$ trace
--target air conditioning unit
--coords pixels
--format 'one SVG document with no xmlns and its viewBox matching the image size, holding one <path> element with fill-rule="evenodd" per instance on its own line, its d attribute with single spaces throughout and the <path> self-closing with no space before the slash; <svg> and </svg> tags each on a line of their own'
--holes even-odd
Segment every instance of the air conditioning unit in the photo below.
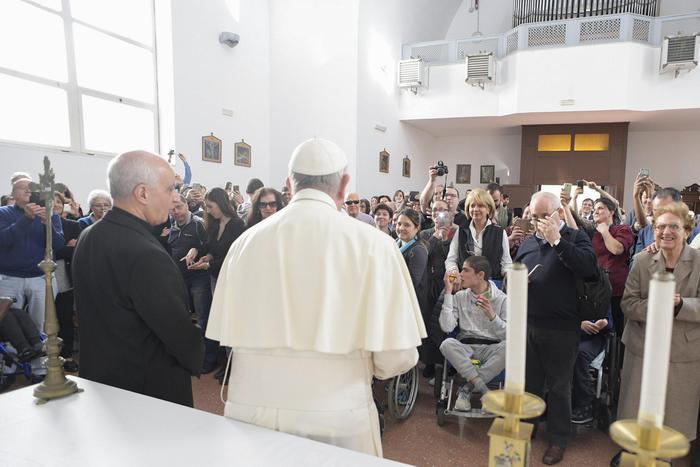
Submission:
<svg viewBox="0 0 700 467">
<path fill-rule="evenodd" d="M 660 73 L 674 72 L 677 78 L 681 70 L 691 70 L 698 65 L 698 58 L 700 46 L 700 33 L 691 35 L 668 36 L 664 38 L 662 48 L 661 56 Z"/>
<path fill-rule="evenodd" d="M 399 61 L 398 74 L 398 86 L 401 88 L 409 88 L 416 95 L 419 87 L 423 87 L 426 85 L 425 76 L 425 67 L 422 58 Z"/>
<path fill-rule="evenodd" d="M 493 52 L 486 53 L 470 54 L 465 57 L 466 71 L 466 75 L 465 82 L 473 86 L 478 86 L 484 89 L 484 84 L 494 82 L 495 78 L 495 60 Z"/>
</svg>

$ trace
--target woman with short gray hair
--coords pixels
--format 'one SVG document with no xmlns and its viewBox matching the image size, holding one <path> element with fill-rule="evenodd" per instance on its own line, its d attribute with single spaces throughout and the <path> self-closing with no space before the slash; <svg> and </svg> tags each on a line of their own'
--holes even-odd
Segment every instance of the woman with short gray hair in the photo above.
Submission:
<svg viewBox="0 0 700 467">
<path fill-rule="evenodd" d="M 88 196 L 88 204 L 90 213 L 86 216 L 78 220 L 78 222 L 83 230 L 94 223 L 99 221 L 112 207 L 113 203 L 112 197 L 108 191 L 97 189 L 96 190 L 92 190 Z"/>
</svg>

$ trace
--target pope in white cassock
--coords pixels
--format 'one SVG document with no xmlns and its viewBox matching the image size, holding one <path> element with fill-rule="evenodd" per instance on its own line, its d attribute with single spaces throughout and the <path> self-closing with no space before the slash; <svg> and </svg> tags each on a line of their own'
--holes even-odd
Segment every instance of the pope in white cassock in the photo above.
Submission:
<svg viewBox="0 0 700 467">
<path fill-rule="evenodd" d="M 289 165 L 289 178 L 294 196 L 287 207 L 242 234 L 232 246 L 223 264 L 214 295 L 206 336 L 234 349 L 225 416 L 242 421 L 378 456 L 382 455 L 378 416 L 371 389 L 372 378 L 386 379 L 405 372 L 418 362 L 417 346 L 426 335 L 420 311 L 405 262 L 392 239 L 382 232 L 339 212 L 338 206 L 344 199 L 349 177 L 345 172 L 347 161 L 344 152 L 332 142 L 316 138 L 303 143 L 293 152 Z"/>
</svg>

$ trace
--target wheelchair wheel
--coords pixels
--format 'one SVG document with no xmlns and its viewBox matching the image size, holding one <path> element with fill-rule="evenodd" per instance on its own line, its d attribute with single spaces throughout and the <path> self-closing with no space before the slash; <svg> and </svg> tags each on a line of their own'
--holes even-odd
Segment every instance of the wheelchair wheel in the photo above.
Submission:
<svg viewBox="0 0 700 467">
<path fill-rule="evenodd" d="M 389 384 L 388 401 L 388 408 L 393 417 L 397 420 L 402 420 L 409 417 L 415 405 L 417 397 L 419 381 L 418 368 L 416 366 L 404 374 L 394 377 Z"/>
</svg>

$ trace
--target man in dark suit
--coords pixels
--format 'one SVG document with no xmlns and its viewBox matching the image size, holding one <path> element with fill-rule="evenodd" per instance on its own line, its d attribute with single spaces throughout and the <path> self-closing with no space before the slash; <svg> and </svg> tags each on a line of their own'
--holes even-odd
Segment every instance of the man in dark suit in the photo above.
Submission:
<svg viewBox="0 0 700 467">
<path fill-rule="evenodd" d="M 548 392 L 547 428 L 549 437 L 549 446 L 543 458 L 543 464 L 552 465 L 561 461 L 570 436 L 571 424 L 571 385 L 578 348 L 581 319 L 577 310 L 576 277 L 591 277 L 596 275 L 596 257 L 589 238 L 584 232 L 577 233 L 562 222 L 563 212 L 559 198 L 552 193 L 540 192 L 533 195 L 530 205 L 532 221 L 535 225 L 536 233 L 523 242 L 514 261 L 524 263 L 531 272 L 538 263 L 542 266 L 531 278 L 528 291 L 528 318 L 526 372 L 526 391 L 542 396 L 546 385 Z"/>
<path fill-rule="evenodd" d="M 191 375 L 199 374 L 204 350 L 200 329 L 191 322 L 185 285 L 177 266 L 152 233 L 152 227 L 164 222 L 176 196 L 174 171 L 160 156 L 141 151 L 123 153 L 111 162 L 108 169 L 109 184 L 115 207 L 100 221 L 82 232 L 74 254 L 73 266 L 76 306 L 80 319 L 81 363 L 80 376 L 91 380 L 188 406 L 193 406 Z"/>
</svg>

